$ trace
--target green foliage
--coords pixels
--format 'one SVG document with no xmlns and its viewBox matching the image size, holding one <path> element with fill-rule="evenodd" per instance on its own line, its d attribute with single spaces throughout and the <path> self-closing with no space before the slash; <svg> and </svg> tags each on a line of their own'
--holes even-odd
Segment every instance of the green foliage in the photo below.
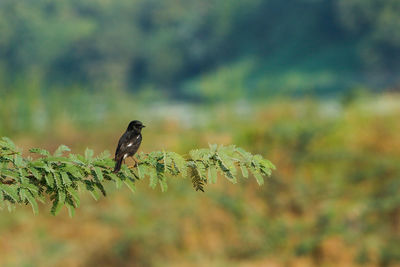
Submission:
<svg viewBox="0 0 400 267">
<path fill-rule="evenodd" d="M 204 192 L 204 186 L 209 183 L 216 183 L 218 173 L 224 175 L 229 181 L 236 183 L 237 167 L 241 168 L 244 177 L 248 177 L 248 169 L 253 174 L 259 184 L 263 184 L 263 176 L 271 176 L 271 171 L 275 168 L 273 164 L 259 155 L 254 155 L 234 146 L 224 146 L 210 145 L 210 149 L 200 149 L 192 150 L 186 158 L 174 152 L 157 151 L 146 154 L 142 153 L 136 155 L 139 161 L 137 167 L 128 168 L 125 164 L 118 174 L 113 173 L 114 162 L 107 151 L 95 157 L 93 150 L 86 149 L 84 156 L 76 154 L 63 155 L 71 149 L 62 144 L 53 154 L 46 150 L 38 148 L 30 149 L 30 152 L 37 155 L 36 160 L 31 157 L 23 158 L 15 145 L 10 139 L 3 137 L 0 142 L 0 207 L 7 206 L 10 210 L 17 204 L 31 204 L 34 214 L 39 212 L 37 201 L 45 203 L 48 198 L 52 203 L 51 213 L 56 216 L 65 205 L 68 209 L 69 215 L 73 216 L 75 210 L 80 204 L 79 191 L 89 191 L 94 199 L 98 200 L 101 195 L 106 196 L 104 181 L 114 182 L 118 189 L 123 183 L 133 192 L 135 192 L 135 183 L 149 176 L 149 186 L 154 189 L 159 185 L 162 191 L 168 191 L 167 178 L 176 176 L 187 177 L 191 179 L 195 190 Z"/>
<path fill-rule="evenodd" d="M 339 0 L 313 1 L 295 0 L 288 6 L 281 0 L 246 0 L 223 2 L 215 0 L 197 1 L 124 0 L 100 2 L 95 0 L 81 1 L 70 0 L 60 1 L 1 0 L 0 5 L 0 29 L 2 34 L 0 42 L 0 83 L 5 87 L 67 89 L 77 85 L 98 90 L 108 88 L 129 89 L 159 97 L 166 94 L 174 96 L 187 90 L 194 95 L 212 99 L 213 95 L 219 99 L 252 96 L 256 92 L 265 97 L 275 90 L 328 90 L 339 91 L 363 82 L 362 76 L 373 71 L 377 74 L 391 74 L 397 77 L 399 65 L 400 31 L 398 0 Z M 367 87 L 376 86 L 374 82 L 365 81 L 363 85 Z M 385 76 L 383 84 L 387 85 L 390 80 Z M 249 88 L 248 93 L 242 88 Z"/>
</svg>

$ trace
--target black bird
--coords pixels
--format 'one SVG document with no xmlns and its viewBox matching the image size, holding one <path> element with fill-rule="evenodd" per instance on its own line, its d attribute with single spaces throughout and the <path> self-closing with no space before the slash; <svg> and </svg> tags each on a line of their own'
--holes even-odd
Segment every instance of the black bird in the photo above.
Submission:
<svg viewBox="0 0 400 267">
<path fill-rule="evenodd" d="M 119 172 L 121 167 L 122 162 L 128 157 L 132 157 L 137 151 L 141 143 L 142 139 L 141 131 L 145 126 L 139 120 L 135 120 L 130 122 L 126 131 L 119 140 L 114 159 L 116 162 L 114 172 L 115 173 Z"/>
</svg>

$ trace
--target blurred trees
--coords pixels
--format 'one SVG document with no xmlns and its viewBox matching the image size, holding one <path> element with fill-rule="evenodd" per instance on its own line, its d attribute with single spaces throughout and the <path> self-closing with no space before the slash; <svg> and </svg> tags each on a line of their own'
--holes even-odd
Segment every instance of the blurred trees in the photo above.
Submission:
<svg viewBox="0 0 400 267">
<path fill-rule="evenodd" d="M 383 1 L 375 0 L 338 0 L 338 15 L 343 26 L 353 35 L 360 39 L 361 50 L 361 56 L 368 68 L 377 69 L 385 69 L 385 71 L 392 75 L 398 72 L 400 56 L 400 2 L 395 0 L 387 0 Z"/>
<path fill-rule="evenodd" d="M 30 207 L 17 209 L 16 213 L 3 212 L 0 220 L 1 266 L 42 266 L 49 262 L 61 267 L 66 259 L 73 258 L 77 266 L 110 265 L 115 266 L 133 263 L 150 266 L 232 266 L 267 266 L 272 264 L 278 266 L 398 266 L 400 262 L 400 163 L 400 98 L 394 94 L 370 97 L 354 94 L 341 104 L 334 101 L 318 101 L 302 100 L 278 101 L 264 105 L 191 105 L 181 104 L 180 112 L 170 113 L 171 106 L 157 111 L 156 105 L 127 103 L 135 108 L 134 113 L 124 105 L 117 111 L 96 121 L 92 117 L 87 118 L 83 128 L 80 123 L 65 125 L 64 113 L 57 113 L 53 130 L 47 130 L 45 135 L 17 129 L 13 134 L 24 146 L 25 154 L 33 144 L 54 151 L 61 140 L 75 151 L 83 151 L 88 146 L 95 148 L 96 153 L 115 146 L 116 129 L 120 129 L 132 114 L 152 123 L 143 145 L 143 152 L 164 148 L 182 153 L 198 146 L 205 146 L 211 142 L 238 144 L 250 151 L 264 155 L 277 165 L 277 169 L 261 188 L 251 180 L 241 180 L 239 185 L 231 186 L 220 176 L 217 184 L 208 186 L 205 194 L 196 194 L 189 184 L 176 179 L 169 180 L 168 194 L 148 189 L 146 183 L 138 183 L 135 194 L 116 192 L 114 186 L 107 187 L 108 199 L 91 205 L 88 194 L 81 194 L 81 207 L 76 210 L 78 220 L 68 220 L 63 212 L 58 218 L 48 218 L 45 211 L 32 217 Z M 91 101 L 83 99 L 67 110 L 85 116 L 84 111 L 76 108 L 89 106 L 90 117 L 97 113 L 91 103 L 103 103 L 96 98 Z"/>
<path fill-rule="evenodd" d="M 0 4 L 0 81 L 4 87 L 31 84 L 33 79 L 43 88 L 67 88 L 71 86 L 81 86 L 93 89 L 107 88 L 138 91 L 149 88 L 171 96 L 181 95 L 208 98 L 215 95 L 224 95 L 230 91 L 230 64 L 234 64 L 232 75 L 238 75 L 243 85 L 238 95 L 256 96 L 265 95 L 267 90 L 287 89 L 293 91 L 313 90 L 319 92 L 343 90 L 361 82 L 372 87 L 376 85 L 390 86 L 398 82 L 393 75 L 400 67 L 400 6 L 397 0 L 332 0 L 322 1 L 292 0 L 284 2 L 276 0 L 220 1 L 213 0 L 197 1 L 120 0 L 116 1 L 96 0 L 85 1 L 69 0 L 55 2 L 48 0 L 28 1 L 3 0 Z M 203 85 L 209 83 L 217 85 L 211 94 Z M 238 96 L 237 90 L 233 89 L 233 98 Z M 228 86 L 224 82 L 228 77 Z M 222 82 L 217 81 L 222 75 Z"/>
</svg>

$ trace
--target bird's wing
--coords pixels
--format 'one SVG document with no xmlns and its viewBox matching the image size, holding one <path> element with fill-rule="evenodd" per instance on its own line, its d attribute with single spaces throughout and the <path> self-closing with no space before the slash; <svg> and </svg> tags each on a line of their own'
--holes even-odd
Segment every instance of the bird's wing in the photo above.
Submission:
<svg viewBox="0 0 400 267">
<path fill-rule="evenodd" d="M 117 159 L 117 155 L 119 154 L 121 146 L 121 139 L 118 143 L 118 145 L 116 149 L 115 155 L 115 159 Z"/>
<path fill-rule="evenodd" d="M 117 157 L 122 157 L 125 153 L 130 152 L 132 153 L 133 149 L 137 148 L 136 149 L 133 153 L 137 153 L 136 152 L 138 148 L 138 143 L 140 146 L 141 140 L 141 134 L 132 136 L 127 133 L 125 133 L 120 139 L 117 147 L 115 155 L 115 159 L 119 158 Z"/>
<path fill-rule="evenodd" d="M 119 154 L 121 154 L 122 151 L 126 150 L 126 147 L 127 143 L 126 145 L 127 141 L 126 143 L 127 137 L 125 132 L 124 136 L 123 134 L 119 140 L 117 148 L 115 154 L 115 159 L 117 158 Z"/>
</svg>

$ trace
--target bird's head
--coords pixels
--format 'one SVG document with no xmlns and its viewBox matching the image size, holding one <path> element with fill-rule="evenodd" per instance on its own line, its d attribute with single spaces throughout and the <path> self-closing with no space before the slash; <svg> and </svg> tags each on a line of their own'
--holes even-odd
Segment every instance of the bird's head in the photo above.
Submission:
<svg viewBox="0 0 400 267">
<path fill-rule="evenodd" d="M 144 125 L 143 124 L 143 123 L 137 120 L 133 120 L 135 121 L 131 121 L 128 126 L 127 131 L 132 131 L 132 130 L 139 133 L 142 131 L 140 130 L 146 126 Z"/>
</svg>

